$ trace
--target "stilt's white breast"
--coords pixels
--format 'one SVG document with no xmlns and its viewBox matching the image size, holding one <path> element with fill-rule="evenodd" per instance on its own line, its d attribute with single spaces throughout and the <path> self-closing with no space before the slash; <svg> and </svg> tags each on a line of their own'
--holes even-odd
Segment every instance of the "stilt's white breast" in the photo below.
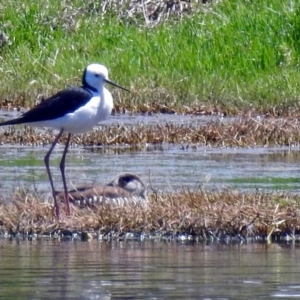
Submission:
<svg viewBox="0 0 300 300">
<path fill-rule="evenodd" d="M 91 99 L 84 105 L 80 107 L 72 113 L 69 113 L 62 117 L 56 119 L 38 122 L 27 124 L 37 127 L 48 127 L 60 130 L 63 128 L 66 132 L 73 134 L 84 133 L 92 129 L 96 125 L 100 122 L 106 119 L 111 113 L 113 106 L 113 100 L 111 94 L 107 89 L 103 88 L 102 94 L 93 93 Z"/>
</svg>

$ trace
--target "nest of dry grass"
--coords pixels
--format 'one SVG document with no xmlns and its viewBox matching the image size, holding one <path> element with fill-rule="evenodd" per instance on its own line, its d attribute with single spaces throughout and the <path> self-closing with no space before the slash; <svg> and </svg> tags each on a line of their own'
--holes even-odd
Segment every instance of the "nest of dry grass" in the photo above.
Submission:
<svg viewBox="0 0 300 300">
<path fill-rule="evenodd" d="M 300 142 L 300 124 L 298 118 L 263 118 L 241 117 L 230 120 L 221 119 L 203 124 L 178 124 L 169 122 L 164 124 L 148 125 L 141 124 L 133 125 L 129 125 L 117 124 L 113 126 L 102 126 L 84 135 L 77 135 L 73 137 L 71 142 L 73 146 L 78 145 L 89 147 L 116 146 L 144 146 L 150 144 L 156 145 L 165 143 L 184 144 L 185 147 L 190 146 L 195 148 L 199 146 L 224 147 L 230 147 L 277 146 L 297 146 Z M 0 140 L 1 144 L 22 144 L 37 146 L 46 145 L 52 142 L 54 136 L 51 130 L 43 131 L 27 127 L 6 127 L 0 133 Z M 60 141 L 64 142 L 65 137 Z"/>
<path fill-rule="evenodd" d="M 265 240 L 299 239 L 300 230 L 299 207 L 299 197 L 294 195 L 273 193 L 249 193 L 226 190 L 216 192 L 200 190 L 195 191 L 185 190 L 177 194 L 150 194 L 150 201 L 147 208 L 129 204 L 121 206 L 116 206 L 108 204 L 83 208 L 72 206 L 72 217 L 64 216 L 64 209 L 62 209 L 62 217 L 58 221 L 54 215 L 52 203 L 45 203 L 36 196 L 25 194 L 16 194 L 11 201 L 0 199 L 0 232 L 3 237 L 61 237 L 65 236 L 70 237 L 106 239 L 128 237 L 129 235 L 138 238 L 183 239 L 195 241 L 206 241 L 210 240 L 218 242 L 242 241 L 267 239 Z"/>
</svg>

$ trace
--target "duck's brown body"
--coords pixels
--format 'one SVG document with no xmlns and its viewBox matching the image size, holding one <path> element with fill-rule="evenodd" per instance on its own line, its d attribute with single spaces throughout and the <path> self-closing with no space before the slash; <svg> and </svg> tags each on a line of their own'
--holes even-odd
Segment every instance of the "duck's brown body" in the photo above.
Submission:
<svg viewBox="0 0 300 300">
<path fill-rule="evenodd" d="M 76 187 L 75 189 L 69 191 L 69 197 L 70 201 L 76 204 L 82 204 L 93 203 L 93 204 L 105 201 L 109 201 L 113 203 L 123 203 L 131 200 L 135 202 L 147 202 L 146 189 L 144 184 L 136 174 L 130 173 L 119 173 L 114 179 L 106 185 L 88 184 Z M 63 199 L 65 194 L 62 192 L 58 192 L 57 195 L 58 198 Z"/>
</svg>

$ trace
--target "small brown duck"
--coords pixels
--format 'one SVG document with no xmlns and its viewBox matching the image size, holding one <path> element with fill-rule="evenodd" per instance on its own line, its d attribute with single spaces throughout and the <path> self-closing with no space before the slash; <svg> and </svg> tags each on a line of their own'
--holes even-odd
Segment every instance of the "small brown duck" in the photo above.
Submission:
<svg viewBox="0 0 300 300">
<path fill-rule="evenodd" d="M 138 176 L 133 173 L 126 172 L 122 173 L 119 173 L 112 181 L 105 185 L 89 184 L 79 186 L 72 190 L 68 190 L 70 202 L 81 205 L 94 204 L 106 202 L 107 203 L 112 203 L 117 205 L 121 205 L 126 202 L 135 203 L 146 203 L 147 201 L 146 188 L 144 184 Z M 64 199 L 64 192 L 57 192 L 56 196 L 60 199 Z"/>
</svg>

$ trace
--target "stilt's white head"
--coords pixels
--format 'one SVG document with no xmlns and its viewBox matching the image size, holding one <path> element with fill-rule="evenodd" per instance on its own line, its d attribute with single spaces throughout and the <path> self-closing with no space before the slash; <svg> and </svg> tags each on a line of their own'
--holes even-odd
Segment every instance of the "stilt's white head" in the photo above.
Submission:
<svg viewBox="0 0 300 300">
<path fill-rule="evenodd" d="M 95 63 L 88 65 L 84 71 L 82 79 L 82 82 L 83 86 L 93 91 L 98 92 L 102 89 L 105 83 L 108 83 L 115 86 L 127 91 L 130 91 L 125 88 L 124 88 L 109 80 L 108 75 L 108 69 L 103 65 Z"/>
</svg>

